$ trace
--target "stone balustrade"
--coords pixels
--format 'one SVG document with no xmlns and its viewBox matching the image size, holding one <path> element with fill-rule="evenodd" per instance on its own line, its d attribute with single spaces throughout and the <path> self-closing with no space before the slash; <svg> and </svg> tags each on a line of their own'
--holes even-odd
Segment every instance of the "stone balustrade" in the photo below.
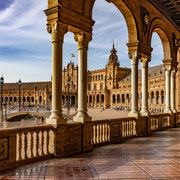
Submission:
<svg viewBox="0 0 180 180">
<path fill-rule="evenodd" d="M 134 118 L 122 118 L 122 119 L 104 120 L 95 121 L 93 122 L 92 131 L 92 145 L 101 145 L 105 143 L 111 143 L 117 141 L 121 141 L 128 138 L 132 137 L 136 135 L 136 119 Z"/>
<path fill-rule="evenodd" d="M 172 114 L 168 114 L 150 115 L 149 117 L 127 118 L 109 119 L 107 120 L 89 121 L 85 123 L 73 122 L 69 122 L 65 124 L 57 126 L 49 125 L 39 125 L 28 127 L 14 127 L 9 126 L 9 128 L 0 129 L 0 171 L 17 167 L 30 163 L 54 157 L 67 157 L 71 155 L 77 154 L 89 151 L 96 147 L 111 143 L 119 143 L 133 137 L 137 136 L 141 136 L 150 135 L 152 131 L 159 130 L 163 130 L 164 128 L 177 126 L 180 117 L 180 113 L 176 113 Z"/>
<path fill-rule="evenodd" d="M 11 128 L 0 130 L 0 170 L 3 170 L 20 166 L 29 163 L 41 160 L 48 159 L 52 157 L 54 153 L 54 149 L 55 145 L 54 143 L 55 135 L 55 130 L 52 126 L 46 125 L 43 125 L 39 126 L 30 127 L 18 128 Z"/>
</svg>

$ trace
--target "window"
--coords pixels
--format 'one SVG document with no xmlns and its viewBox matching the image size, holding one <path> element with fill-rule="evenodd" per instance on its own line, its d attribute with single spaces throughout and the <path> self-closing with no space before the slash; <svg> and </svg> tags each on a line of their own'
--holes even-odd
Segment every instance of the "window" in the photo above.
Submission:
<svg viewBox="0 0 180 180">
<path fill-rule="evenodd" d="M 103 75 L 101 75 L 101 80 L 103 80 Z"/>
<path fill-rule="evenodd" d="M 89 83 L 88 86 L 88 90 L 91 90 L 91 87 Z"/>
<path fill-rule="evenodd" d="M 94 90 L 98 89 L 97 88 L 97 85 L 95 83 L 94 85 Z"/>
<path fill-rule="evenodd" d="M 100 88 L 102 91 L 103 87 L 103 83 L 100 83 Z"/>
</svg>

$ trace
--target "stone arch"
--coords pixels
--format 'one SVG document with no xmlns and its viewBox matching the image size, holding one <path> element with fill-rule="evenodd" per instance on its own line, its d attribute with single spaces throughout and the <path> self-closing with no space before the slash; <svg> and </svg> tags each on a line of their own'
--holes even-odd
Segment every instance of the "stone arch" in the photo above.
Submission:
<svg viewBox="0 0 180 180">
<path fill-rule="evenodd" d="M 30 100 L 30 97 L 27 97 L 27 102 L 31 101 Z"/>
<path fill-rule="evenodd" d="M 152 90 L 151 95 L 151 104 L 155 103 L 154 102 L 154 92 Z"/>
<path fill-rule="evenodd" d="M 113 104 L 116 103 L 116 99 L 114 94 L 112 98 L 113 98 Z"/>
<path fill-rule="evenodd" d="M 90 95 L 89 98 L 89 103 L 92 104 L 92 95 Z"/>
<path fill-rule="evenodd" d="M 130 103 L 129 94 L 126 94 L 126 97 L 127 103 Z"/>
<path fill-rule="evenodd" d="M 52 95 L 50 95 L 49 97 L 49 101 L 51 104 L 52 100 Z"/>
<path fill-rule="evenodd" d="M 75 96 L 73 96 L 75 95 L 71 96 L 71 106 L 75 106 Z"/>
<path fill-rule="evenodd" d="M 65 102 L 65 98 L 63 94 L 62 96 L 62 103 L 64 106 Z"/>
<path fill-rule="evenodd" d="M 101 102 L 104 103 L 104 94 L 102 94 L 101 97 Z"/>
<path fill-rule="evenodd" d="M 159 104 L 159 91 L 156 91 L 156 104 Z"/>
<path fill-rule="evenodd" d="M 34 97 L 32 95 L 31 100 L 31 102 L 34 102 Z"/>
<path fill-rule="evenodd" d="M 151 24 L 151 25 L 148 38 L 147 44 L 150 46 L 151 46 L 151 43 L 153 32 L 156 32 L 159 36 L 161 40 L 163 48 L 164 59 L 166 60 L 167 58 L 167 60 L 171 59 L 172 55 L 171 43 L 170 38 L 168 35 L 168 28 L 167 26 L 162 20 L 158 19 L 154 19 Z"/>
<path fill-rule="evenodd" d="M 39 104 L 43 103 L 42 102 L 42 96 L 39 96 Z"/>
<path fill-rule="evenodd" d="M 97 104 L 99 104 L 100 97 L 99 99 L 99 93 L 97 96 Z"/>
<path fill-rule="evenodd" d="M 117 103 L 120 103 L 120 95 L 118 93 L 117 98 Z"/>
<path fill-rule="evenodd" d="M 161 104 L 164 104 L 164 90 L 161 90 Z"/>
<path fill-rule="evenodd" d="M 125 103 L 125 96 L 126 95 L 122 94 L 122 103 Z"/>
<path fill-rule="evenodd" d="M 5 101 L 7 104 L 8 100 L 8 97 L 5 97 Z"/>
<path fill-rule="evenodd" d="M 119 10 L 122 14 L 126 22 L 127 28 L 128 29 L 129 43 L 133 42 L 137 42 L 138 39 L 139 41 L 138 34 L 138 29 L 137 27 L 135 18 L 132 12 L 128 6 L 128 5 L 123 2 L 122 0 L 120 0 L 112 2 Z M 89 17 L 92 18 L 94 4 L 95 2 L 95 0 L 92 0 L 91 3 L 87 3 L 85 4 L 85 8 L 89 9 L 89 13 Z M 111 0 L 107 1 L 110 2 L 111 2 Z M 88 7 L 89 5 L 89 8 Z"/>
</svg>

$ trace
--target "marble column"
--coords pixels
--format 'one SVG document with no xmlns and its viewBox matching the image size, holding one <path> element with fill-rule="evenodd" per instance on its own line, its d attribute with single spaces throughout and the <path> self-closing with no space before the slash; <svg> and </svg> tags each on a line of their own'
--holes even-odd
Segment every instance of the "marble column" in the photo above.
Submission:
<svg viewBox="0 0 180 180">
<path fill-rule="evenodd" d="M 176 113 L 177 112 L 175 108 L 175 70 L 172 70 L 171 73 L 171 82 L 170 80 L 171 84 L 171 89 L 170 87 L 171 91 L 171 99 L 170 97 L 171 101 L 171 109 L 173 113 Z"/>
<path fill-rule="evenodd" d="M 149 59 L 147 58 L 142 57 L 140 60 L 142 65 L 142 109 L 140 113 L 141 113 L 141 116 L 147 116 L 149 115 L 148 108 L 148 67 Z"/>
<path fill-rule="evenodd" d="M 66 124 L 67 122 L 67 120 L 63 118 L 62 113 L 62 72 L 63 52 L 63 42 L 64 36 L 67 31 L 67 27 L 66 27 L 63 25 L 58 23 L 54 23 L 51 27 L 50 31 L 52 38 L 52 108 L 50 117 L 46 120 L 47 124 L 56 124 L 54 125 L 62 124 Z"/>
<path fill-rule="evenodd" d="M 73 121 L 83 122 L 82 123 L 92 120 L 91 119 L 87 113 L 87 59 L 88 45 L 91 40 L 92 36 L 91 34 L 88 34 L 84 32 L 79 32 L 81 33 L 75 33 L 75 39 L 78 43 L 78 54 L 79 52 L 78 59 L 78 63 L 79 67 L 78 72 L 78 111 L 77 115 L 73 118 Z"/>
<path fill-rule="evenodd" d="M 138 107 L 138 57 L 137 52 L 135 52 L 130 54 L 129 53 L 129 57 L 131 60 L 131 87 L 132 99 L 132 103 L 131 112 L 129 113 L 129 117 L 137 117 L 139 116 Z"/>
<path fill-rule="evenodd" d="M 165 65 L 165 75 L 166 89 L 166 106 L 164 112 L 165 113 L 172 113 L 171 109 L 170 108 L 170 78 L 171 66 L 167 65 Z"/>
</svg>

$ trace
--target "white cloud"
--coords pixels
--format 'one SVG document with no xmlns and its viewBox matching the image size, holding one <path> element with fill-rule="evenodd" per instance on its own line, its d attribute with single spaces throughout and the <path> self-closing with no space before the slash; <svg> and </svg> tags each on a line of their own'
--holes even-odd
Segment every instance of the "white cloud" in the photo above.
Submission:
<svg viewBox="0 0 180 180">
<path fill-rule="evenodd" d="M 1 12 L 0 17 L 0 65 L 0 74 L 4 74 L 6 78 L 6 82 L 16 81 L 20 76 L 23 81 L 39 81 L 50 80 L 51 74 L 51 37 L 46 30 L 46 17 L 43 10 L 47 8 L 47 4 L 48 0 L 16 0 L 8 8 Z M 104 68 L 108 60 L 113 40 L 115 40 L 117 50 L 121 66 L 130 66 L 130 61 L 128 58 L 127 48 L 126 44 L 128 41 L 128 34 L 126 24 L 121 13 L 114 5 L 103 0 L 97 0 L 93 10 L 93 17 L 96 22 L 93 29 L 93 39 L 90 43 L 88 55 L 88 66 L 90 70 Z M 75 42 L 72 32 L 65 35 L 64 46 L 64 60 L 63 64 L 66 65 L 71 59 L 71 53 L 74 53 L 76 57 L 72 60 L 77 64 L 78 60 L 77 42 Z M 161 46 L 155 41 L 153 48 L 155 47 L 154 56 L 156 59 L 162 57 L 158 51 L 161 51 Z M 3 49 L 5 48 L 9 49 L 8 53 Z"/>
</svg>

